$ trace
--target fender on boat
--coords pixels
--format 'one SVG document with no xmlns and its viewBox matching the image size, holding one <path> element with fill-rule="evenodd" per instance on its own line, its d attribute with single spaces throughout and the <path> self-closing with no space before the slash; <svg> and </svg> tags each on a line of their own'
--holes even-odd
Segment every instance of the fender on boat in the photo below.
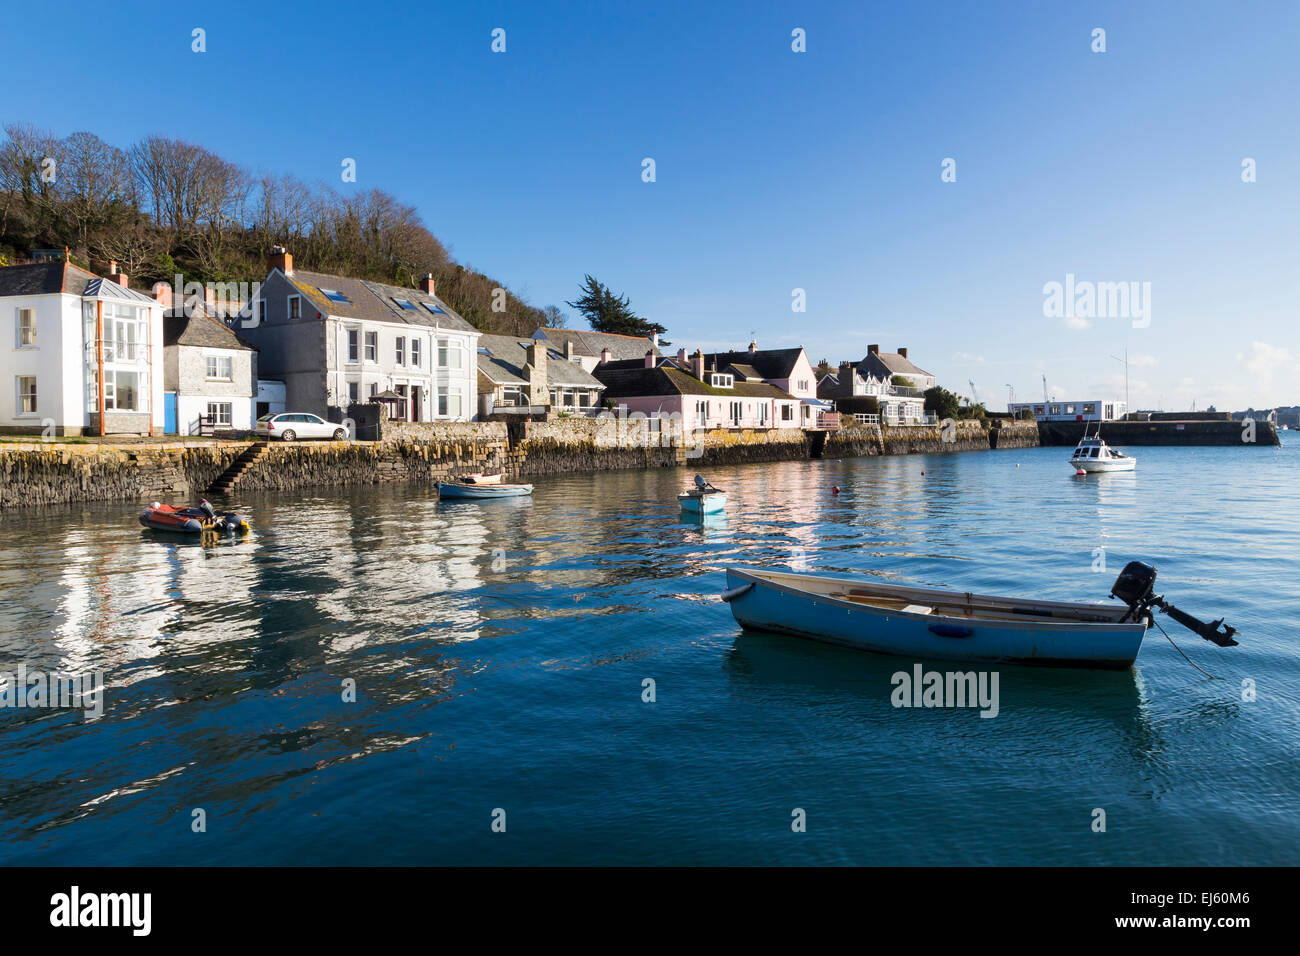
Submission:
<svg viewBox="0 0 1300 956">
<path fill-rule="evenodd" d="M 724 591 L 720 596 L 723 601 L 729 603 L 748 593 L 754 586 L 754 582 L 751 581 L 734 588 Z"/>
</svg>

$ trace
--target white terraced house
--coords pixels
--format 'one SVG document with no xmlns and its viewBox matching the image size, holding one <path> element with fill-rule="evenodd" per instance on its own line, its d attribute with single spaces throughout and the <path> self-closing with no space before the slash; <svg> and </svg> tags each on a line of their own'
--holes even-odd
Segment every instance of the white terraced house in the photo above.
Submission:
<svg viewBox="0 0 1300 956">
<path fill-rule="evenodd" d="M 477 344 L 480 333 L 436 295 L 432 275 L 426 275 L 416 290 L 345 277 L 295 270 L 292 256 L 279 246 L 273 252 L 256 311 L 260 319 L 239 321 L 234 331 L 258 349 L 258 376 L 285 383 L 285 411 L 313 413 L 334 421 L 342 421 L 350 405 L 390 395 L 388 418 L 406 421 L 468 421 L 474 417 L 477 398 Z"/>
<path fill-rule="evenodd" d="M 0 268 L 0 405 L 0 432 L 63 435 L 99 434 L 102 416 L 104 434 L 161 434 L 164 424 L 162 357 L 162 306 L 148 295 L 128 288 L 126 276 L 112 262 L 107 279 L 76 266 L 65 259 Z"/>
<path fill-rule="evenodd" d="M 818 386 L 819 398 L 839 401 L 850 398 L 875 397 L 880 405 L 879 418 L 885 424 L 917 424 L 927 421 L 924 406 L 924 392 L 936 384 L 935 376 L 910 362 L 907 348 L 900 347 L 896 353 L 882 353 L 877 344 L 872 344 L 860 363 L 842 362 L 836 372 L 823 377 Z"/>
</svg>

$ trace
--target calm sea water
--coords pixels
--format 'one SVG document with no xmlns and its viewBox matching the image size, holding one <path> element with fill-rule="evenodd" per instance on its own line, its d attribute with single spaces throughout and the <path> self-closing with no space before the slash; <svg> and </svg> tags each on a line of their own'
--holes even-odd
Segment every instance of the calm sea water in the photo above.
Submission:
<svg viewBox="0 0 1300 956">
<path fill-rule="evenodd" d="M 94 721 L 67 710 L 0 710 L 0 862 L 30 864 L 577 864 L 594 863 L 1300 864 L 1300 637 L 1295 626 L 1300 555 L 1300 456 L 1295 449 L 1143 449 L 1136 474 L 1074 479 L 1062 449 L 739 466 L 709 473 L 730 494 L 727 517 L 703 526 L 681 521 L 674 497 L 691 475 L 669 470 L 542 478 L 531 501 L 445 504 L 424 486 L 240 496 L 256 527 L 247 539 L 213 546 L 161 540 L 138 527 L 136 505 L 101 504 L 0 514 L 0 668 L 106 674 L 105 714 Z M 893 708 L 891 676 L 914 662 L 740 630 L 718 597 L 728 565 L 780 565 L 973 590 L 1101 602 L 1120 567 L 1134 557 L 1159 565 L 1161 591 L 1187 610 L 1238 626 L 1242 646 L 1220 650 L 1164 619 L 1173 639 L 1217 680 L 1200 675 L 1154 630 L 1131 673 L 1000 669 L 1000 715 L 982 720 L 976 710 Z M 806 811 L 807 833 L 791 832 L 793 809 Z M 1106 810 L 1106 833 L 1092 832 L 1094 808 Z M 505 810 L 506 833 L 491 831 L 495 809 Z M 1243 701 L 1242 680 L 1255 681 L 1257 700 Z M 193 832 L 194 809 L 204 810 L 207 832 Z M 342 701 L 344 681 L 356 681 L 356 702 Z M 645 679 L 654 680 L 655 702 L 642 701 Z"/>
</svg>

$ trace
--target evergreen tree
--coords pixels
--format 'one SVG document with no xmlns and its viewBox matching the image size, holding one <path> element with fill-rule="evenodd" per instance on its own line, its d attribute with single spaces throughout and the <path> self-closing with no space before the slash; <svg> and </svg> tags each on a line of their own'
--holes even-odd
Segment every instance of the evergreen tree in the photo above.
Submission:
<svg viewBox="0 0 1300 956">
<path fill-rule="evenodd" d="M 616 295 L 612 290 L 588 274 L 581 288 L 579 299 L 565 303 L 577 311 L 587 320 L 593 331 L 649 337 L 666 332 L 664 326 L 637 315 L 630 307 L 628 297 Z M 661 340 L 660 346 L 671 344 Z"/>
</svg>

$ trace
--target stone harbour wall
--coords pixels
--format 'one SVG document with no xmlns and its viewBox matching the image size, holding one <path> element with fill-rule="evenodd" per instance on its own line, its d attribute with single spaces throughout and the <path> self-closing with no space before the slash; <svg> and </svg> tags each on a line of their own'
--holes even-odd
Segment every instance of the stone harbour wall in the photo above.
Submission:
<svg viewBox="0 0 1300 956">
<path fill-rule="evenodd" d="M 954 452 L 1037 445 L 1037 426 L 1031 422 L 1005 422 L 997 429 L 974 422 L 904 428 L 854 425 L 830 433 L 807 433 L 797 429 L 777 430 L 720 429 L 684 437 L 674 423 L 613 417 L 571 418 L 527 423 L 384 423 L 384 441 L 271 443 L 260 448 L 249 441 L 161 442 L 139 444 L 46 442 L 0 443 L 0 509 L 91 500 L 194 502 L 242 456 L 250 462 L 239 476 L 235 492 L 444 480 L 475 472 L 501 472 L 513 480 L 567 473 L 683 466 L 699 469 L 743 463 L 875 455 Z"/>
</svg>

